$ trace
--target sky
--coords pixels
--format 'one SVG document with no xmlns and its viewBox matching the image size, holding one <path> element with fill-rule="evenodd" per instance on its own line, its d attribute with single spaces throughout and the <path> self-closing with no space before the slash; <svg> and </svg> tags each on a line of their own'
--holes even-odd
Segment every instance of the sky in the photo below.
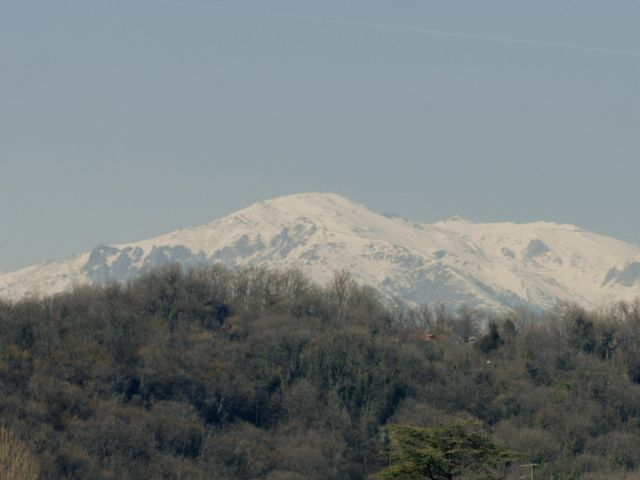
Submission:
<svg viewBox="0 0 640 480">
<path fill-rule="evenodd" d="M 381 212 L 429 222 L 456 215 L 479 222 L 544 220 L 570 224 L 640 244 L 640 155 L 640 3 L 635 0 L 596 1 L 430 0 L 322 0 L 216 1 L 202 0 L 2 0 L 0 6 L 0 270 L 6 272 L 47 260 L 68 257 L 100 245 L 143 240 L 178 228 L 206 223 L 261 200 L 298 192 L 336 192 Z"/>
</svg>

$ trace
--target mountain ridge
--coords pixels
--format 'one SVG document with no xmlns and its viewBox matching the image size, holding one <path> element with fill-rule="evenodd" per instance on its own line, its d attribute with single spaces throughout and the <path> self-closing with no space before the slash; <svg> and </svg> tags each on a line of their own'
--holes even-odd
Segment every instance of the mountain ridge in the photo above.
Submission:
<svg viewBox="0 0 640 480">
<path fill-rule="evenodd" d="M 198 226 L 183 228 L 146 240 L 109 246 L 101 245 L 67 260 L 59 260 L 0 275 L 0 298 L 15 299 L 30 295 L 51 295 L 77 285 L 129 280 L 143 272 L 170 262 L 178 262 L 188 267 L 217 262 L 231 267 L 254 266 L 279 269 L 296 268 L 319 282 L 327 281 L 336 270 L 349 270 L 358 281 L 373 286 L 389 296 L 397 296 L 416 303 L 442 302 L 490 308 L 510 308 L 525 305 L 548 309 L 558 302 L 575 302 L 589 307 L 619 299 L 627 300 L 640 295 L 640 246 L 584 230 L 574 225 L 541 221 L 530 223 L 477 223 L 456 217 L 429 224 L 374 212 L 365 206 L 333 193 L 300 193 L 258 202 L 226 216 Z"/>
</svg>

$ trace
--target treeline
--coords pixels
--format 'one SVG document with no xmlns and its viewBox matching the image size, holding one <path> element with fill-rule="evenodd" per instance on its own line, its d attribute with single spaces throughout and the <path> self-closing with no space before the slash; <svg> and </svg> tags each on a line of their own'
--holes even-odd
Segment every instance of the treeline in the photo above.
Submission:
<svg viewBox="0 0 640 480">
<path fill-rule="evenodd" d="M 0 424 L 36 458 L 45 479 L 218 479 L 319 480 L 368 478 L 388 465 L 386 425 L 432 427 L 462 420 L 478 421 L 494 441 L 517 454 L 512 464 L 495 472 L 500 478 L 517 478 L 525 473 L 520 464 L 538 463 L 536 478 L 625 479 L 640 471 L 640 304 L 617 304 L 597 313 L 567 306 L 540 317 L 524 311 L 492 317 L 469 309 L 417 308 L 382 301 L 374 290 L 357 285 L 347 273 L 339 273 L 329 285 L 318 286 L 297 272 L 276 273 L 259 270 L 230 271 L 218 266 L 189 271 L 174 266 L 149 273 L 125 286 L 84 287 L 50 298 L 0 303 Z"/>
</svg>

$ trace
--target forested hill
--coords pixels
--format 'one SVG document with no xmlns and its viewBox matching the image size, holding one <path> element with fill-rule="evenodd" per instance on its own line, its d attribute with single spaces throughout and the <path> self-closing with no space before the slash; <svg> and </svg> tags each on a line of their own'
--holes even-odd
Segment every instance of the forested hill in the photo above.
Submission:
<svg viewBox="0 0 640 480">
<path fill-rule="evenodd" d="M 513 462 L 494 471 L 499 478 L 517 478 L 524 473 L 518 465 L 539 462 L 537 478 L 625 479 L 640 471 L 640 304 L 618 304 L 596 314 L 569 307 L 556 310 L 545 318 L 533 318 L 522 312 L 488 319 L 468 310 L 449 312 L 440 308 L 409 309 L 400 305 L 383 305 L 373 290 L 358 286 L 348 274 L 339 274 L 326 286 L 315 285 L 297 272 L 273 273 L 260 270 L 229 271 L 218 266 L 189 271 L 173 266 L 145 274 L 127 285 L 84 287 L 53 297 L 0 303 L 0 422 L 31 455 L 46 479 L 280 479 L 366 479 L 389 465 L 387 426 L 435 427 L 462 420 L 478 424 L 488 438 L 515 453 Z"/>
</svg>

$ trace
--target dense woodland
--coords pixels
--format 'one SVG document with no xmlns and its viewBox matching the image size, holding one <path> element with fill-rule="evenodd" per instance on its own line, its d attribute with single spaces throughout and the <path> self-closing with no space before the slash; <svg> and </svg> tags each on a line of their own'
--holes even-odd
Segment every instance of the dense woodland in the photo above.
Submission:
<svg viewBox="0 0 640 480">
<path fill-rule="evenodd" d="M 451 311 L 442 306 L 414 308 L 380 297 L 370 288 L 358 286 L 347 273 L 340 273 L 326 286 L 315 285 L 298 272 L 277 273 L 258 270 L 229 271 L 219 266 L 189 271 L 173 266 L 149 273 L 127 285 L 83 287 L 55 297 L 0 304 L 0 425 L 32 458 L 45 479 L 226 479 L 313 480 L 383 478 L 381 470 L 394 464 L 392 429 L 472 424 L 488 438 L 513 452 L 512 460 L 492 468 L 495 478 L 516 478 L 528 472 L 519 465 L 539 462 L 535 479 L 640 479 L 640 304 L 615 304 L 596 312 L 586 312 L 575 306 L 564 306 L 544 315 L 523 311 L 493 316 L 469 309 Z"/>
</svg>

